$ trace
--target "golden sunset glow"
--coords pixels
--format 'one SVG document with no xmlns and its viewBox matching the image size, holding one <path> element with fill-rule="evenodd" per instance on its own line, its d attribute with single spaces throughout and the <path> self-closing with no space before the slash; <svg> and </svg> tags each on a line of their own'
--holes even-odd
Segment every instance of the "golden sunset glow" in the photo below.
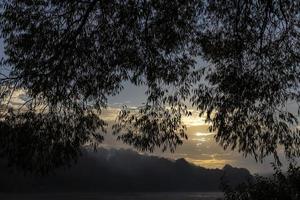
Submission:
<svg viewBox="0 0 300 200">
<path fill-rule="evenodd" d="M 211 159 L 201 159 L 203 160 L 199 159 L 200 160 L 196 159 L 188 158 L 185 159 L 192 163 L 198 166 L 204 167 L 207 168 L 223 168 L 225 164 L 231 163 L 232 161 L 233 160 L 217 159 L 216 159 L 212 157 Z"/>
<path fill-rule="evenodd" d="M 197 114 L 197 112 L 193 111 L 192 110 L 193 114 L 192 116 L 184 117 L 183 116 L 182 122 L 188 127 L 199 126 L 206 125 L 205 120 L 205 118 L 203 117 L 199 117 Z"/>
</svg>

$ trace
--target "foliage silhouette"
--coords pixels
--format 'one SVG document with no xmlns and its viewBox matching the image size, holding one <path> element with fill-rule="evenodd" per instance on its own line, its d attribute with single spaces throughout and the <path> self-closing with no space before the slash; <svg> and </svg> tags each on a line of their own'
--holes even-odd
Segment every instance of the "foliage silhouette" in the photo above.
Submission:
<svg viewBox="0 0 300 200">
<path fill-rule="evenodd" d="M 223 185 L 223 189 L 225 193 L 225 200 L 263 200 L 267 199 L 278 200 L 283 199 L 290 200 L 294 200 L 299 199 L 300 195 L 300 168 L 294 165 L 295 164 L 290 164 L 287 174 L 283 173 L 279 167 L 275 167 L 275 172 L 271 178 L 259 176 L 257 175 L 254 181 L 248 181 L 248 183 L 244 183 L 239 185 L 235 188 L 233 188 L 225 183 Z"/>
<path fill-rule="evenodd" d="M 226 148 L 230 146 L 232 150 L 236 148 L 246 155 L 251 154 L 260 160 L 272 152 L 278 161 L 275 150 L 279 144 L 284 147 L 286 154 L 290 156 L 299 155 L 299 131 L 296 127 L 298 120 L 296 111 L 291 112 L 287 108 L 288 103 L 294 103 L 298 105 L 299 95 L 299 64 L 300 60 L 299 53 L 299 20 L 300 3 L 293 1 L 222 1 L 214 0 L 207 7 L 209 25 L 202 31 L 202 35 L 199 40 L 201 45 L 204 57 L 213 64 L 206 78 L 212 85 L 209 89 L 201 85 L 196 89 L 193 101 L 198 108 L 208 113 L 207 119 L 212 123 L 212 130 L 217 130 L 216 140 Z"/>
<path fill-rule="evenodd" d="M 9 67 L 9 73 L 1 72 L 1 126 L 8 128 L 1 130 L 1 155 L 14 165 L 34 169 L 36 161 L 46 159 L 45 163 L 41 162 L 39 168 L 43 173 L 76 159 L 80 152 L 80 146 L 87 143 L 97 144 L 102 141 L 106 123 L 101 118 L 101 112 L 107 105 L 107 97 L 118 94 L 123 88 L 124 81 L 147 86 L 145 105 L 136 112 L 126 108 L 122 110 L 114 127 L 114 133 L 121 140 L 141 150 L 153 151 L 157 145 L 172 151 L 187 138 L 184 124 L 180 123 L 183 115 L 191 115 L 188 109 L 189 102 L 196 107 L 211 125 L 210 130 L 217 132 L 216 139 L 224 148 L 239 149 L 245 156 L 249 154 L 260 160 L 271 153 L 279 161 L 277 154 L 278 145 L 283 146 L 287 157 L 299 156 L 300 134 L 297 125 L 297 113 L 289 112 L 286 107 L 289 102 L 299 103 L 299 44 L 299 2 L 290 0 L 270 1 L 229 1 L 211 0 L 207 1 L 185 0 L 164 1 L 156 0 L 114 0 L 110 1 L 98 0 L 69 1 L 45 0 L 31 1 L 19 0 L 4 0 L 1 4 L 0 27 L 1 35 L 4 40 L 5 57 L 2 64 L 3 69 Z M 26 91 L 25 103 L 17 108 L 9 103 L 15 91 Z M 200 58 L 207 62 L 207 66 L 197 66 Z M 39 146 L 43 146 L 46 153 L 37 153 Z M 35 141 L 36 146 L 27 144 L 31 139 Z M 54 153 L 56 164 L 51 164 Z M 23 156 L 33 158 L 26 162 Z M 21 135 L 26 133 L 26 143 L 22 141 L 25 137 Z"/>
</svg>

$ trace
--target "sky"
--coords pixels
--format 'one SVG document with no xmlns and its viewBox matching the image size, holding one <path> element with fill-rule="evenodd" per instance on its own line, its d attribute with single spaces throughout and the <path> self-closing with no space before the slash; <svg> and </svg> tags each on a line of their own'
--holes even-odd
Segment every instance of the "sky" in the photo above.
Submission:
<svg viewBox="0 0 300 200">
<path fill-rule="evenodd" d="M 254 157 L 249 156 L 245 158 L 242 153 L 230 150 L 225 150 L 218 144 L 216 142 L 214 138 L 215 133 L 211 133 L 208 129 L 209 125 L 205 123 L 205 119 L 198 116 L 198 111 L 191 108 L 193 115 L 189 117 L 186 117 L 182 120 L 187 127 L 188 140 L 184 141 L 183 145 L 179 146 L 175 152 L 173 153 L 167 151 L 163 152 L 159 149 L 152 153 L 146 152 L 146 154 L 154 155 L 162 157 L 176 159 L 183 158 L 197 165 L 208 168 L 222 168 L 226 163 L 236 167 L 247 168 L 251 173 L 266 174 L 270 173 L 274 170 L 271 163 L 275 161 L 272 156 L 266 158 L 263 163 L 255 161 Z M 128 83 L 126 83 L 123 91 L 119 95 L 109 98 L 109 106 L 106 111 L 103 112 L 103 117 L 109 124 L 113 124 L 114 120 L 122 105 L 126 105 L 129 107 L 136 107 L 140 105 L 144 102 L 146 97 L 144 94 L 146 88 L 137 87 Z M 115 137 L 109 134 L 105 134 L 105 139 L 102 145 L 107 148 L 133 148 L 116 141 Z M 287 163 L 281 151 L 279 154 L 284 164 Z"/>
<path fill-rule="evenodd" d="M 173 159 L 183 158 L 197 165 L 208 168 L 222 168 L 225 164 L 229 164 L 233 166 L 247 168 L 252 173 L 257 173 L 262 174 L 271 173 L 273 169 L 271 163 L 275 160 L 271 157 L 266 158 L 263 163 L 256 162 L 254 158 L 250 157 L 245 158 L 242 154 L 236 151 L 225 150 L 219 145 L 218 145 L 214 139 L 214 133 L 211 133 L 207 130 L 209 125 L 205 123 L 203 118 L 198 117 L 197 111 L 191 108 L 193 115 L 190 117 L 185 117 L 183 121 L 187 127 L 188 140 L 184 141 L 183 145 L 178 147 L 174 153 L 167 152 L 162 152 L 159 148 L 152 153 L 146 152 L 139 152 L 142 153 Z M 145 93 L 146 87 L 138 87 L 126 82 L 124 84 L 124 90 L 117 95 L 108 98 L 108 108 L 103 112 L 102 117 L 107 121 L 109 125 L 112 125 L 118 112 L 123 105 L 130 107 L 136 107 L 143 104 L 146 98 Z M 131 149 L 133 148 L 116 140 L 116 137 L 111 135 L 109 130 L 105 136 L 105 140 L 100 146 L 108 148 L 126 148 Z M 3 41 L 0 39 L 0 57 L 4 57 L 3 48 Z M 20 93 L 15 96 L 14 102 L 19 103 L 20 97 L 24 94 Z M 287 163 L 282 155 L 282 152 L 278 152 L 282 158 L 283 163 Z"/>
</svg>

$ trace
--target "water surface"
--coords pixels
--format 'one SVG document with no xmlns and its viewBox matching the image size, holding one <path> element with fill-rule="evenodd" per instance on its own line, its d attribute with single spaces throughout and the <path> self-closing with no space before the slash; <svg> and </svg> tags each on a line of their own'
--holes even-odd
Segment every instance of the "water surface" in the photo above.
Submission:
<svg viewBox="0 0 300 200">
<path fill-rule="evenodd" d="M 3 200 L 213 200 L 222 199 L 224 193 L 218 192 L 184 193 L 179 193 L 162 192 L 158 193 L 129 193 L 113 194 L 83 193 L 78 193 L 56 194 L 0 194 L 0 199 Z"/>
</svg>

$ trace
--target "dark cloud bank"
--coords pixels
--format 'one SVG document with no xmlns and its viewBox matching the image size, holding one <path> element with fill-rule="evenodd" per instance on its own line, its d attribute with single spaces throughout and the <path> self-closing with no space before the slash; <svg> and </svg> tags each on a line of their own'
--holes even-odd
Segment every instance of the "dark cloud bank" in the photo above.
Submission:
<svg viewBox="0 0 300 200">
<path fill-rule="evenodd" d="M 63 170 L 59 170 L 54 174 L 44 177 L 30 177 L 15 173 L 11 174 L 2 164 L 0 173 L 1 177 L 0 186 L 0 192 L 88 192 L 121 192 L 166 191 L 218 191 L 220 188 L 220 178 L 225 175 L 226 180 L 230 180 L 230 184 L 236 184 L 252 177 L 247 169 L 234 168 L 228 165 L 221 169 L 206 169 L 192 164 L 183 159 L 179 159 L 175 161 L 152 156 L 142 155 L 130 150 L 101 149 L 96 153 L 85 152 L 84 155 L 76 165 L 69 169 Z"/>
</svg>

